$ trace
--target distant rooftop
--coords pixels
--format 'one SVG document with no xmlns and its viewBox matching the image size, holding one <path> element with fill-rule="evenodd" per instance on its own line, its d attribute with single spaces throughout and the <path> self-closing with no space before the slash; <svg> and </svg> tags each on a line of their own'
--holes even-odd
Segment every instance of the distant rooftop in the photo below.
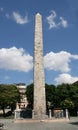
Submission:
<svg viewBox="0 0 78 130">
<path fill-rule="evenodd" d="M 15 85 L 22 86 L 20 85 L 25 86 L 27 85 L 24 83 L 19 83 Z"/>
</svg>

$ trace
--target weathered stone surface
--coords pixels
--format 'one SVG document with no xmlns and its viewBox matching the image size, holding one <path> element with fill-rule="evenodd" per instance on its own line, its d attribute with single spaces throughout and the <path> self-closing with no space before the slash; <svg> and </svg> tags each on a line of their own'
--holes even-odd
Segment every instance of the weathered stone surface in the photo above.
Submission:
<svg viewBox="0 0 78 130">
<path fill-rule="evenodd" d="M 43 43 L 42 28 L 42 16 L 38 13 L 37 15 L 36 13 L 35 22 L 35 38 L 34 53 L 34 109 L 33 118 L 37 118 L 38 119 L 42 118 L 46 118 L 46 102 L 45 98 L 46 100 L 45 95 L 45 84 L 44 71 L 44 67 L 43 52 Z"/>
</svg>

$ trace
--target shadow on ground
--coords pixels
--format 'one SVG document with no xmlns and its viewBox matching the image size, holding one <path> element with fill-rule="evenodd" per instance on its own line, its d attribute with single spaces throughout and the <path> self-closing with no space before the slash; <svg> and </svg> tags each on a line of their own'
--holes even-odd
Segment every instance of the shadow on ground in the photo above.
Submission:
<svg viewBox="0 0 78 130">
<path fill-rule="evenodd" d="M 71 122 L 70 124 L 74 125 L 78 125 L 78 122 Z"/>
</svg>

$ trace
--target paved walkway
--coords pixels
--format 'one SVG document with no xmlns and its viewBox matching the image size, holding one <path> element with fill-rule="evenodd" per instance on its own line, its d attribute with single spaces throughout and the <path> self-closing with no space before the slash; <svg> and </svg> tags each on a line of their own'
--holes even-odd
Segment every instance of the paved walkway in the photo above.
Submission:
<svg viewBox="0 0 78 130">
<path fill-rule="evenodd" d="M 74 118 L 76 117 L 72 118 L 71 117 L 70 121 L 66 122 L 42 122 L 28 123 L 14 123 L 13 120 L 7 120 L 9 119 L 3 120 L 0 119 L 0 123 L 4 123 L 5 127 L 4 129 L 11 130 L 78 130 L 78 118 Z"/>
</svg>

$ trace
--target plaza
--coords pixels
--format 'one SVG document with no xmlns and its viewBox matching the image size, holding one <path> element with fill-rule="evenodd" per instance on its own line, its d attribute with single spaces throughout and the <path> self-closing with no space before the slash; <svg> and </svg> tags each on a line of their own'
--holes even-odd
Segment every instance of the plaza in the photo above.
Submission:
<svg viewBox="0 0 78 130">
<path fill-rule="evenodd" d="M 60 122 L 62 121 L 59 121 L 55 122 L 57 121 L 53 122 L 55 121 L 51 122 L 35 122 L 29 123 L 31 122 L 27 123 L 14 123 L 14 120 L 12 119 L 0 119 L 0 123 L 4 123 L 4 129 L 9 130 L 15 130 L 13 129 L 18 130 L 78 130 L 78 117 L 71 117 L 69 121 L 64 121 Z"/>
</svg>

